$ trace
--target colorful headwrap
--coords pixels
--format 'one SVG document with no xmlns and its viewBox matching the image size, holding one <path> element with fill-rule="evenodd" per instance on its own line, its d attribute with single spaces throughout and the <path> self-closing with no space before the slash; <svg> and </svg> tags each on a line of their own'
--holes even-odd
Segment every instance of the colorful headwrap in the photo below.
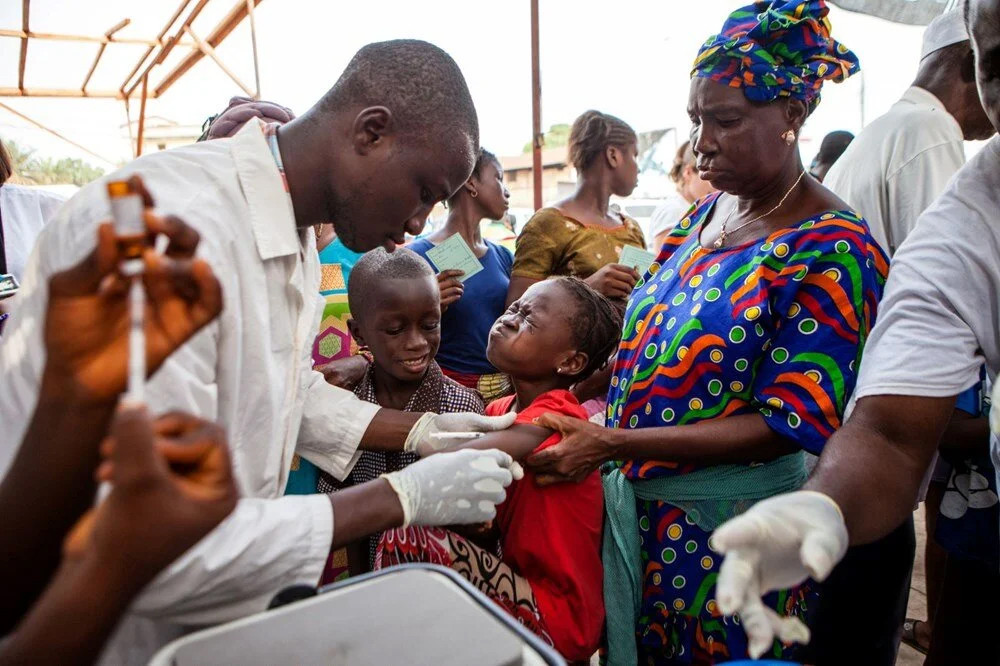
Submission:
<svg viewBox="0 0 1000 666">
<path fill-rule="evenodd" d="M 756 102 L 770 102 L 781 96 L 793 97 L 804 101 L 812 108 L 818 103 L 823 80 L 842 81 L 860 70 L 859 60 L 848 48 L 832 39 L 827 15 L 829 10 L 824 0 L 773 0 L 757 2 L 734 11 L 726 21 L 720 34 L 712 37 L 703 45 L 694 63 L 692 76 L 703 77 L 735 87 L 742 87 L 747 98 Z"/>
</svg>

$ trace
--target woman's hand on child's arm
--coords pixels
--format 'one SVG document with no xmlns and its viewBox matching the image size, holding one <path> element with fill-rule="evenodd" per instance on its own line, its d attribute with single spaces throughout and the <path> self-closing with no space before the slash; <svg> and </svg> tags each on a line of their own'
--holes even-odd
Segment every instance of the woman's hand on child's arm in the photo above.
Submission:
<svg viewBox="0 0 1000 666">
<path fill-rule="evenodd" d="M 586 421 L 553 413 L 547 413 L 534 420 L 538 427 L 556 431 L 562 435 L 561 441 L 553 446 L 532 455 L 527 460 L 528 467 L 534 471 L 539 485 L 547 485 L 563 482 L 579 482 L 605 462 L 615 458 L 615 436 L 622 431 L 602 427 Z"/>
<path fill-rule="evenodd" d="M 553 430 L 528 424 L 516 424 L 503 431 L 489 433 L 480 439 L 455 447 L 465 449 L 498 449 L 507 453 L 514 459 L 519 461 L 525 459 L 553 434 Z"/>
</svg>

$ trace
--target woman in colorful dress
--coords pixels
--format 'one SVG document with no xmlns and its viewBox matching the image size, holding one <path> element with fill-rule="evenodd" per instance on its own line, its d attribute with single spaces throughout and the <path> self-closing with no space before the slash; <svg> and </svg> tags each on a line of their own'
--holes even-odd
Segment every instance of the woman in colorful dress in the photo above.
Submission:
<svg viewBox="0 0 1000 666">
<path fill-rule="evenodd" d="M 823 80 L 841 81 L 859 69 L 855 55 L 831 38 L 823 0 L 775 0 L 737 9 L 695 60 L 688 107 L 693 126 L 691 139 L 701 177 L 721 191 L 702 198 L 669 235 L 655 263 L 631 293 L 608 401 L 606 429 L 549 415 L 538 421 L 565 434 L 561 443 L 527 461 L 549 481 L 575 479 L 607 461 L 618 461 L 605 476 L 606 519 L 604 553 L 609 664 L 711 664 L 752 655 L 794 660 L 796 651 L 781 642 L 750 645 L 741 624 L 770 623 L 784 640 L 802 637 L 817 594 L 810 584 L 768 595 L 763 605 L 740 617 L 723 617 L 715 597 L 715 580 L 722 560 L 710 540 L 716 526 L 766 497 L 801 486 L 806 477 L 802 451 L 817 453 L 841 422 L 887 272 L 887 260 L 860 216 L 804 172 L 797 141 L 801 127 L 816 105 Z"/>
</svg>

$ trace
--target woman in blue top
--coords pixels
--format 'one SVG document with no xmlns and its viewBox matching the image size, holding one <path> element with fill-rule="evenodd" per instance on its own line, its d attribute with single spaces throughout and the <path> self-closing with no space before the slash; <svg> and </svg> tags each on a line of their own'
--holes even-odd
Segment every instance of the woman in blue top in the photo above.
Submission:
<svg viewBox="0 0 1000 666">
<path fill-rule="evenodd" d="M 495 155 L 481 148 L 472 175 L 447 202 L 449 213 L 443 227 L 407 246 L 433 264 L 427 256 L 428 250 L 455 234 L 460 234 L 483 265 L 484 270 L 462 282 L 462 271 L 448 270 L 438 273 L 442 311 L 440 348 L 436 360 L 446 375 L 464 385 L 479 391 L 487 403 L 511 392 L 509 379 L 496 371 L 486 358 L 486 349 L 490 328 L 506 308 L 506 296 L 514 257 L 508 249 L 484 239 L 481 234 L 481 223 L 484 219 L 497 220 L 503 217 L 508 209 L 510 194 L 503 182 L 503 169 Z"/>
</svg>

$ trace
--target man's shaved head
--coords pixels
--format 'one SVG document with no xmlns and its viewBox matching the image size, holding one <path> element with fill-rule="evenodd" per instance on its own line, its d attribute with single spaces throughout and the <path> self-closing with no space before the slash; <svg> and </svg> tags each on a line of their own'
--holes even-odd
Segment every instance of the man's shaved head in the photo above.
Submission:
<svg viewBox="0 0 1000 666">
<path fill-rule="evenodd" d="M 365 45 L 355 54 L 334 86 L 321 100 L 319 106 L 324 110 L 378 106 L 386 106 L 391 110 L 401 132 L 423 142 L 438 140 L 442 135 L 467 136 L 473 148 L 479 148 L 478 118 L 467 84 L 456 62 L 442 49 L 424 41 L 409 39 L 401 39 Z"/>
<path fill-rule="evenodd" d="M 419 235 L 434 204 L 448 199 L 469 178 L 479 147 L 478 119 L 468 87 L 455 61 L 443 49 L 419 40 L 398 40 L 369 44 L 358 51 L 333 87 L 307 113 L 279 129 L 278 136 L 297 224 L 301 227 L 331 221 L 343 244 L 354 251 L 365 251 L 381 246 L 390 250 L 404 243 L 406 234 Z"/>
</svg>

